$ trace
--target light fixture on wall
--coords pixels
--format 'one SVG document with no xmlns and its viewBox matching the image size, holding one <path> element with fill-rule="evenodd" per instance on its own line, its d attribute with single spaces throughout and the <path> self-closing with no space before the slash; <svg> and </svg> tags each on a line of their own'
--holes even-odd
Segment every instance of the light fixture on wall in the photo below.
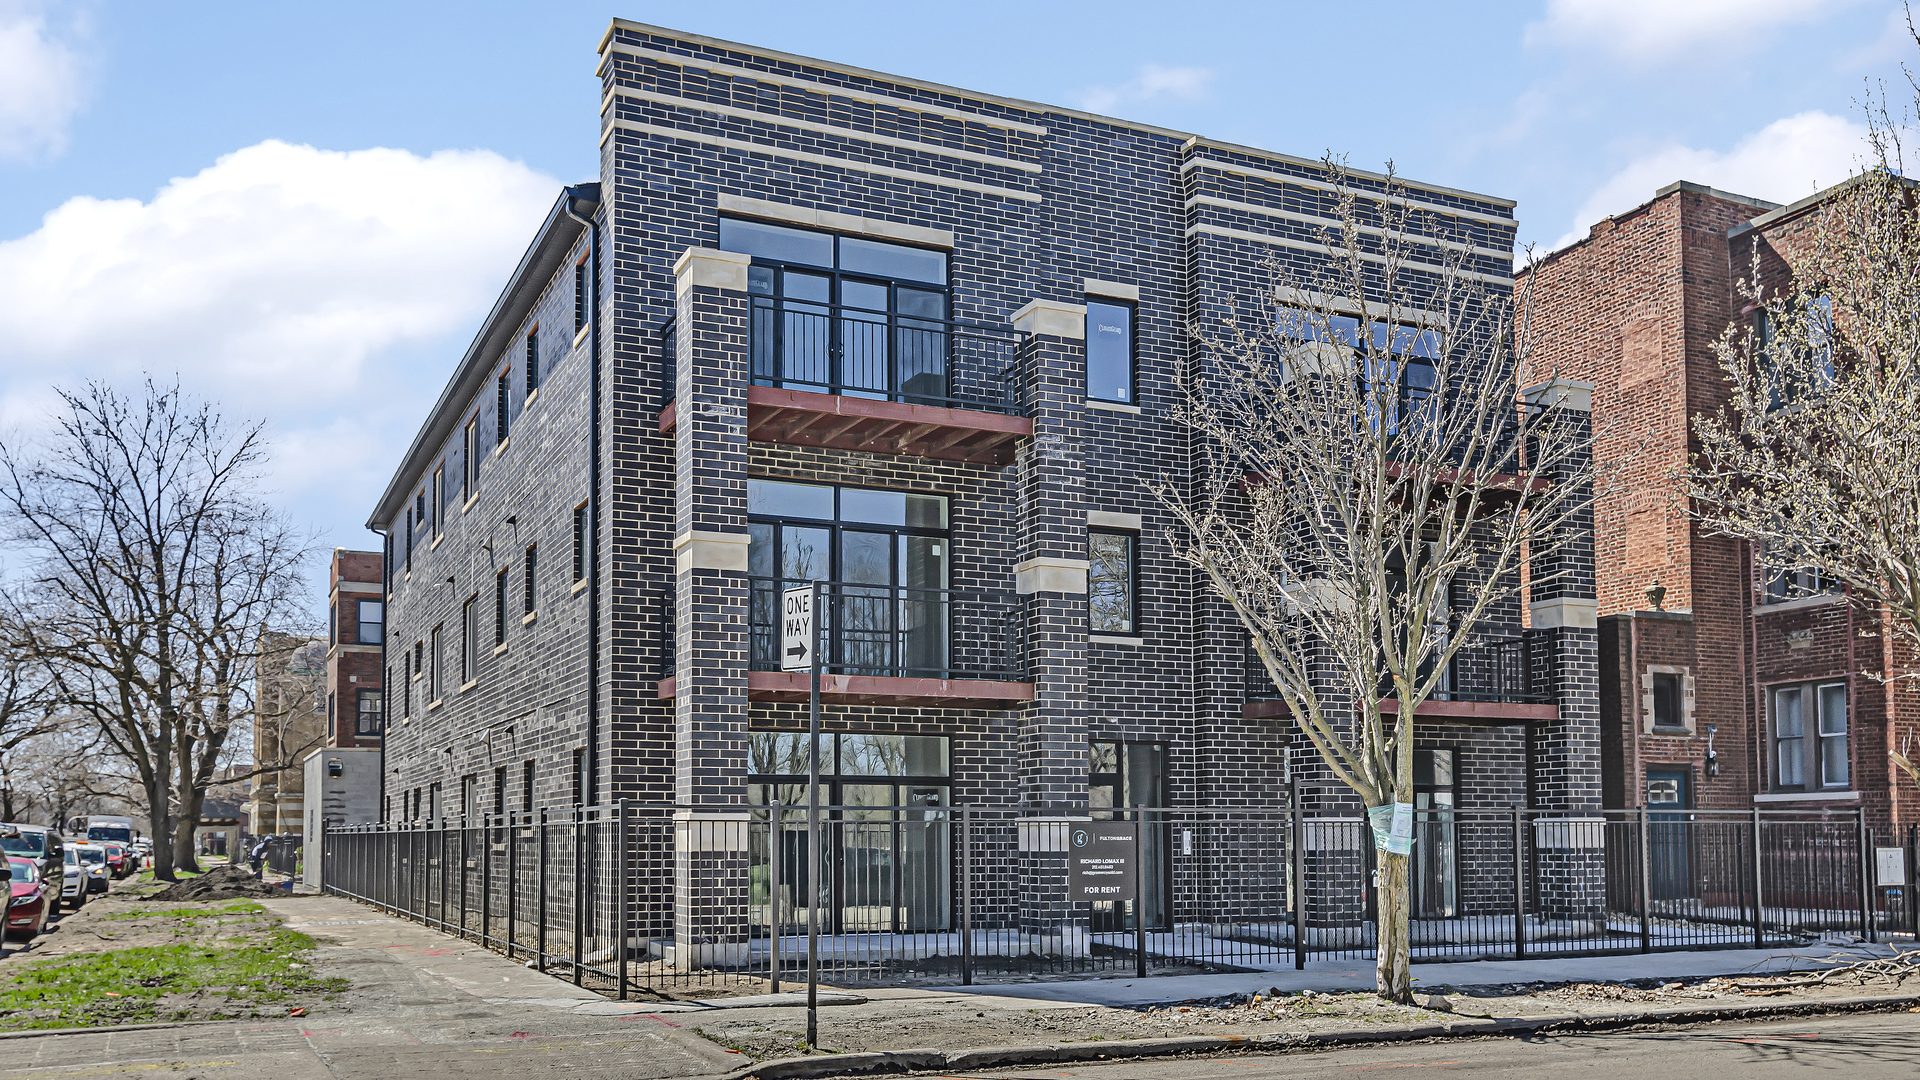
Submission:
<svg viewBox="0 0 1920 1080">
<path fill-rule="evenodd" d="M 1713 746 L 1714 738 L 1717 733 L 1717 724 L 1709 724 L 1707 728 L 1708 732 L 1708 738 L 1705 759 L 1705 773 L 1708 778 L 1716 778 L 1719 774 L 1719 764 L 1717 754 Z"/>
</svg>

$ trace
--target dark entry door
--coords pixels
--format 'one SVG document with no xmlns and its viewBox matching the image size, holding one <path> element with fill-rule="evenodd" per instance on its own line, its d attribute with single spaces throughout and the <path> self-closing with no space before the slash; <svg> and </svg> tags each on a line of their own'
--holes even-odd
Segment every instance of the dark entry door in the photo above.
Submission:
<svg viewBox="0 0 1920 1080">
<path fill-rule="evenodd" d="M 1683 769 L 1648 769 L 1646 785 L 1646 803 L 1649 813 L 1649 841 L 1650 897 L 1655 900 L 1683 899 L 1692 895 L 1687 818 L 1691 808 L 1690 773 Z"/>
</svg>

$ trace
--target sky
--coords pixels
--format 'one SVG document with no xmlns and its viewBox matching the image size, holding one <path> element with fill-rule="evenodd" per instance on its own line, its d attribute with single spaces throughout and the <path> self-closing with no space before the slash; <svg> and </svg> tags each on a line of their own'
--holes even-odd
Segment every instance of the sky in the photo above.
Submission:
<svg viewBox="0 0 1920 1080">
<path fill-rule="evenodd" d="M 364 519 L 561 185 L 596 178 L 598 85 L 594 49 L 614 15 L 1001 95 L 1067 105 L 1303 156 L 1344 155 L 1352 165 L 1516 199 L 1521 243 L 1554 248 L 1681 179 L 1785 203 L 1846 178 L 1863 160 L 1861 102 L 1884 80 L 1898 103 L 1911 97 L 1900 65 L 1919 58 L 1899 5 L 1882 0 L 1494 0 L 1475 3 L 1007 3 L 655 3 L 335 0 L 323 5 L 117 0 L 0 0 L 0 433 L 27 439 L 47 421 L 55 388 L 98 377 L 133 390 L 147 373 L 217 400 L 231 418 L 265 420 L 275 452 L 266 481 L 273 497 L 325 547 L 378 548 Z"/>
</svg>

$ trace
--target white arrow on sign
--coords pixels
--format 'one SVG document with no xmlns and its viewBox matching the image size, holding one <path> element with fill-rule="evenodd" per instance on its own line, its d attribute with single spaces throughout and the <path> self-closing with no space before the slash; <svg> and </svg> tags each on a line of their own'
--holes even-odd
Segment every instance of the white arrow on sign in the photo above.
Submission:
<svg viewBox="0 0 1920 1080">
<path fill-rule="evenodd" d="M 803 671 L 811 669 L 813 662 L 812 652 L 814 638 L 813 585 L 784 589 L 782 596 L 782 639 L 781 658 L 783 671 Z"/>
</svg>

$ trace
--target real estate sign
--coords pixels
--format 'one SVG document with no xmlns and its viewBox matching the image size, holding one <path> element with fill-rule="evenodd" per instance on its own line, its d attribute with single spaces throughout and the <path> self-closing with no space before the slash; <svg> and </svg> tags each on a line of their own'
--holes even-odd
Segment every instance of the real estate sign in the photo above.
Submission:
<svg viewBox="0 0 1920 1080">
<path fill-rule="evenodd" d="M 1135 823 L 1124 821 L 1089 821 L 1068 823 L 1069 884 L 1071 901 L 1106 900 L 1122 901 L 1135 899 L 1137 889 Z"/>
</svg>

